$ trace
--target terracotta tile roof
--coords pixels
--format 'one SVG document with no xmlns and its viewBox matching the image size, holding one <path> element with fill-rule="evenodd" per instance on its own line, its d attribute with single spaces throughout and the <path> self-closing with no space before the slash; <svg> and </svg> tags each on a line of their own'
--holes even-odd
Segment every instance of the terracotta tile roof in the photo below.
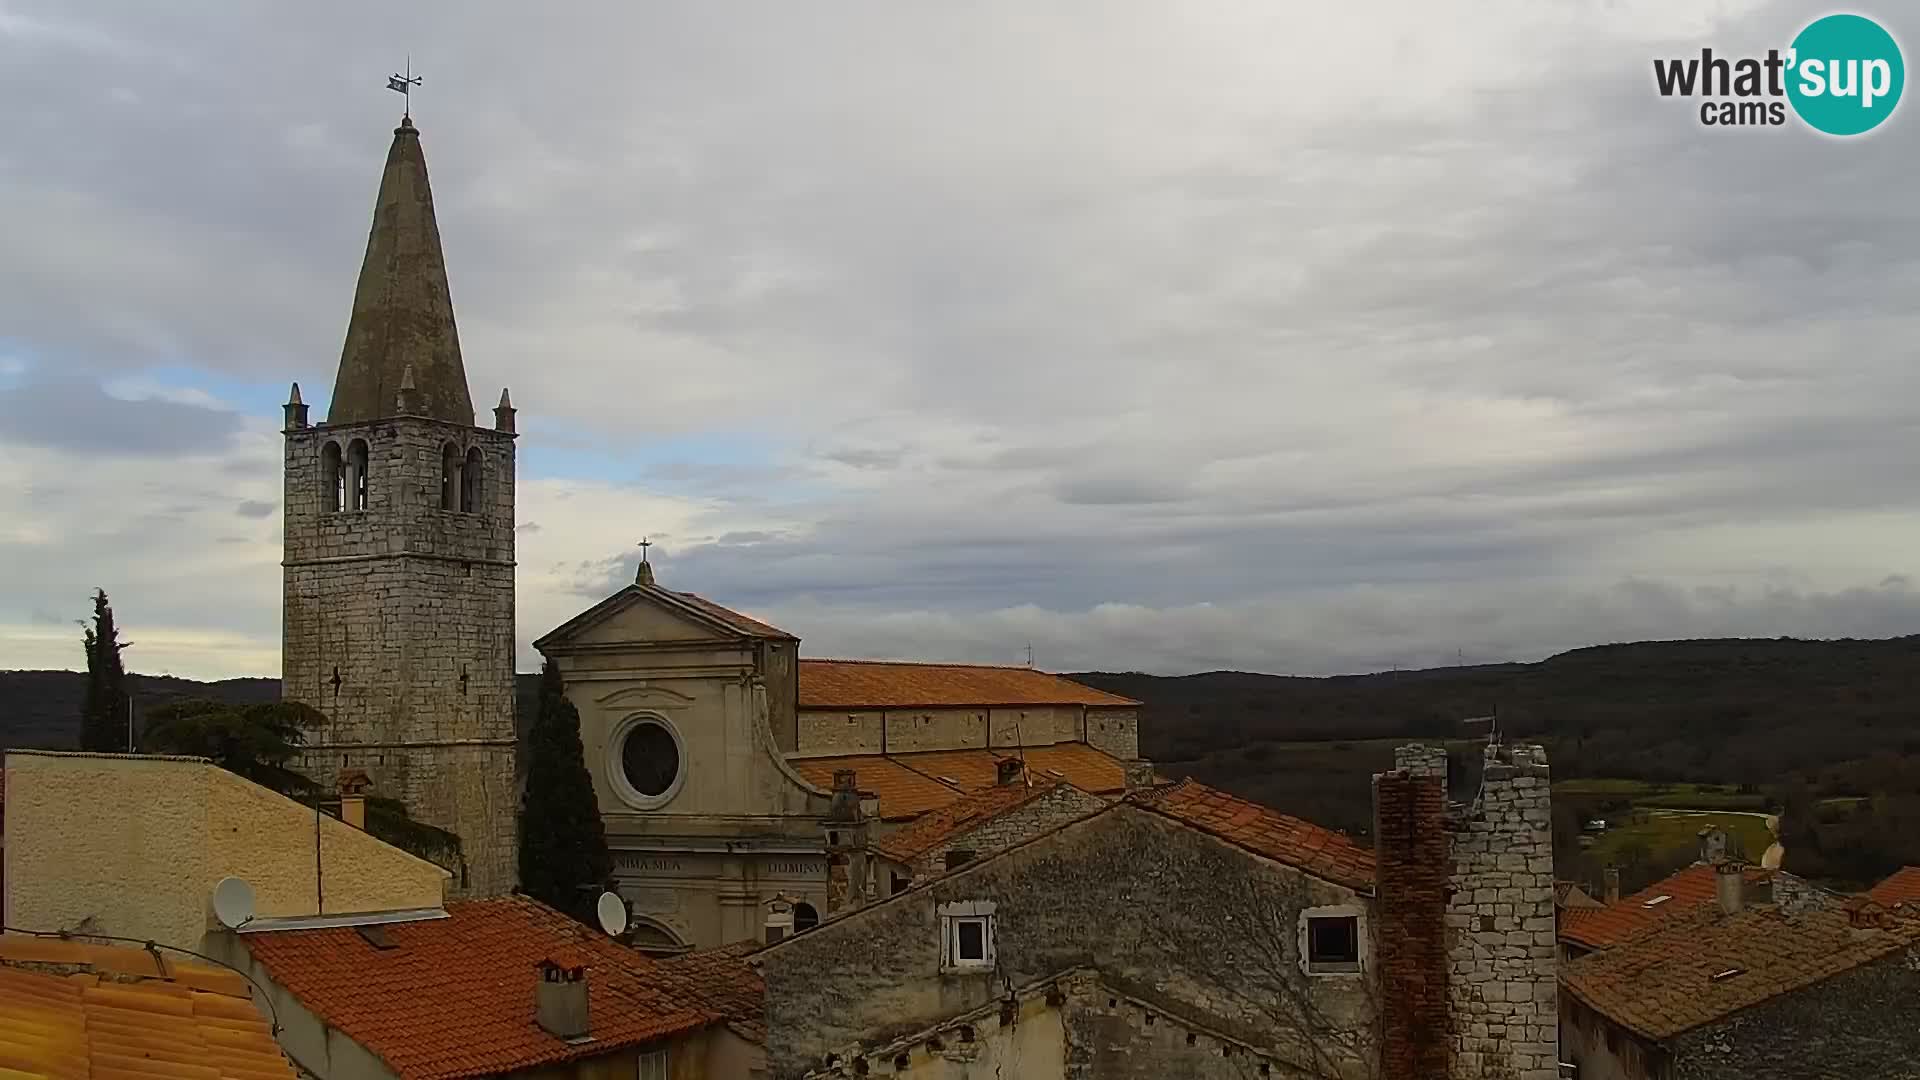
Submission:
<svg viewBox="0 0 1920 1080">
<path fill-rule="evenodd" d="M 1646 927 L 1695 911 L 1704 905 L 1717 905 L 1715 870 L 1711 865 L 1699 864 L 1682 870 L 1610 905 L 1597 909 L 1573 909 L 1560 911 L 1559 940 L 1591 949 L 1603 949 L 1614 945 Z M 1749 866 L 1744 873 L 1749 885 L 1769 881 L 1774 871 Z M 1663 896 L 1668 898 L 1648 905 Z"/>
<path fill-rule="evenodd" d="M 1906 866 L 1871 888 L 1866 895 L 1879 903 L 1889 906 L 1902 903 L 1920 903 L 1920 867 Z"/>
<path fill-rule="evenodd" d="M 1167 788 L 1132 798 L 1141 806 L 1328 881 L 1358 890 L 1372 890 L 1375 880 L 1374 853 L 1342 833 L 1292 817 L 1189 779 Z"/>
<path fill-rule="evenodd" d="M 879 661 L 804 659 L 799 663 L 799 707 L 809 709 L 1048 705 L 1083 705 L 1101 707 L 1135 707 L 1138 702 L 1088 687 L 1065 678 L 1027 668 Z"/>
<path fill-rule="evenodd" d="M 709 618 L 727 625 L 747 636 L 797 641 L 797 637 L 776 627 L 732 610 L 693 593 L 659 589 L 693 607 Z"/>
<path fill-rule="evenodd" d="M 788 759 L 790 764 L 812 784 L 829 787 L 836 769 L 855 769 L 857 786 L 879 798 L 881 817 L 886 820 L 906 820 L 951 805 L 967 795 L 997 786 L 998 761 L 1015 753 L 1014 748 L 982 749 Z M 1023 747 L 1018 751 L 1035 777 L 1063 780 L 1093 794 L 1117 794 L 1125 790 L 1125 771 L 1122 761 L 1083 743 L 1061 743 L 1048 746 Z"/>
<path fill-rule="evenodd" d="M 1807 987 L 1920 940 L 1920 913 L 1876 906 L 1864 911 L 1814 910 L 1788 919 L 1772 906 L 1751 908 L 1729 917 L 1713 906 L 1670 918 L 1609 949 L 1575 959 L 1561 967 L 1560 984 L 1575 997 L 1604 1016 L 1646 1038 L 1660 1041 L 1715 1021 L 1738 1010 Z"/>
<path fill-rule="evenodd" d="M 391 948 L 377 948 L 351 927 L 248 934 L 241 938 L 270 976 L 308 1009 L 377 1056 L 402 1078 L 447 1078 L 503 1073 L 564 1061 L 591 1058 L 699 1029 L 721 1019 L 720 1014 L 661 985 L 656 962 L 530 899 L 518 896 L 447 904 L 449 918 L 383 926 Z M 535 1021 L 534 1001 L 537 964 L 569 950 L 587 963 L 591 1043 L 575 1045 L 547 1033 Z"/>
<path fill-rule="evenodd" d="M 14 935 L 0 936 L 0 1077 L 150 1076 L 197 1080 L 294 1080 L 295 1072 L 276 1044 L 269 1020 L 255 1008 L 246 980 L 226 969 L 178 962 L 163 952 L 159 961 L 143 950 Z M 10 966 L 22 963 L 57 965 L 66 975 Z"/>
<path fill-rule="evenodd" d="M 905 827 L 873 842 L 871 846 L 877 853 L 903 863 L 910 862 L 957 832 L 1024 805 L 1055 787 L 1060 781 L 1050 777 L 1036 777 L 1031 786 L 1024 782 L 1001 784 L 965 796 L 943 807 L 924 814 Z"/>
<path fill-rule="evenodd" d="M 765 1005 L 765 984 L 760 972 L 749 963 L 747 958 L 764 947 L 761 942 L 749 940 L 715 948 L 687 953 L 658 962 L 663 985 L 671 986 L 690 1000 L 696 1000 L 726 1017 L 729 1027 L 746 1039 L 764 1045 L 766 1038 Z"/>
</svg>

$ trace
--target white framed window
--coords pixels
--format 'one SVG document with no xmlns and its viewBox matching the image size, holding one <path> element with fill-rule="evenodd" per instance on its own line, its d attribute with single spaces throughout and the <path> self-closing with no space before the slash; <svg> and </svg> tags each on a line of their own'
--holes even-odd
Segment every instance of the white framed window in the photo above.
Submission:
<svg viewBox="0 0 1920 1080">
<path fill-rule="evenodd" d="M 669 1050 L 665 1047 L 641 1053 L 637 1061 L 636 1080 L 670 1080 Z"/>
<path fill-rule="evenodd" d="M 1348 975 L 1365 970 L 1368 950 L 1364 909 L 1357 905 L 1336 905 L 1304 909 L 1300 914 L 1298 930 L 1301 965 L 1308 975 Z"/>
<path fill-rule="evenodd" d="M 939 905 L 937 910 L 942 931 L 941 966 L 945 971 L 992 971 L 995 960 L 995 904 L 990 901 L 966 901 Z"/>
</svg>

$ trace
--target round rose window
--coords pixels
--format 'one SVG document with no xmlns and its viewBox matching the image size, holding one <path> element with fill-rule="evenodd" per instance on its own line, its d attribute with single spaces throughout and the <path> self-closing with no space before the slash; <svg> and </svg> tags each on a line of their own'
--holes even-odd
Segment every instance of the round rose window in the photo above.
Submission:
<svg viewBox="0 0 1920 1080">
<path fill-rule="evenodd" d="M 649 720 L 634 725 L 625 736 L 621 750 L 622 771 L 629 786 L 644 797 L 654 798 L 664 795 L 672 787 L 681 767 L 678 745 L 672 734 L 660 724 Z"/>
</svg>

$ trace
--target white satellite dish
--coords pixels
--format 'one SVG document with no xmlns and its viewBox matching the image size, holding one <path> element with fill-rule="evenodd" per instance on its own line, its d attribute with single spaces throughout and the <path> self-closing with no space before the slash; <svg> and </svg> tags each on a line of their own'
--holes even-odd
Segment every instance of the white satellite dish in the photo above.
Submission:
<svg viewBox="0 0 1920 1080">
<path fill-rule="evenodd" d="M 230 929 L 236 929 L 253 919 L 255 912 L 255 902 L 254 891 L 247 882 L 239 878 L 228 876 L 218 882 L 213 892 L 212 903 L 215 916 L 222 925 Z"/>
<path fill-rule="evenodd" d="M 597 900 L 597 916 L 602 929 L 610 936 L 616 937 L 625 932 L 628 926 L 628 914 L 625 902 L 616 892 L 603 892 Z"/>
</svg>

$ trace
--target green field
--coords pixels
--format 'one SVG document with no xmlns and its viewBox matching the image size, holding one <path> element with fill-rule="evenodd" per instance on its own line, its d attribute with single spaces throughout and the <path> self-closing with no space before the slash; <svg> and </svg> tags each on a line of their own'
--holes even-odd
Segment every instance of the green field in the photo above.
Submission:
<svg viewBox="0 0 1920 1080">
<path fill-rule="evenodd" d="M 1743 793 L 1732 787 L 1691 783 L 1659 784 L 1636 780 L 1595 778 L 1563 781 L 1553 784 L 1554 794 L 1565 796 L 1589 796 L 1627 800 L 1637 807 L 1653 807 L 1692 810 L 1714 810 L 1766 812 L 1768 808 L 1766 795 L 1756 792 Z"/>
<path fill-rule="evenodd" d="M 1697 850 L 1700 829 L 1716 825 L 1738 839 L 1747 859 L 1757 862 L 1774 840 L 1762 818 L 1743 814 L 1650 809 L 1636 814 L 1635 820 L 1621 824 L 1598 836 L 1594 844 L 1585 850 L 1604 866 L 1634 862 L 1629 853 L 1635 846 L 1643 846 L 1649 858 L 1658 859 L 1667 853 Z"/>
</svg>

